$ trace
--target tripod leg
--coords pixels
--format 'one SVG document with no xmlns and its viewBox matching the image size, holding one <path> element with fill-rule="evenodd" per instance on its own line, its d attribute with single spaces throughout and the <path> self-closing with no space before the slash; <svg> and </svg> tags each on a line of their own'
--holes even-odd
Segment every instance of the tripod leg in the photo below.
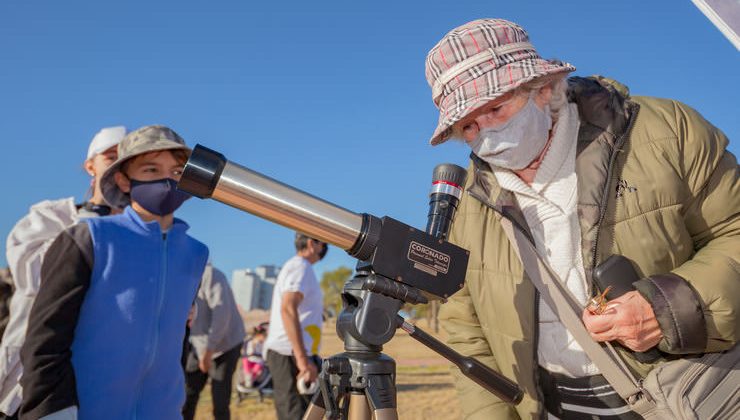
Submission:
<svg viewBox="0 0 740 420">
<path fill-rule="evenodd" d="M 371 420 L 371 412 L 369 407 L 368 402 L 364 393 L 353 391 L 350 396 L 349 405 L 349 411 L 347 419 L 350 420 Z"/>
<path fill-rule="evenodd" d="M 322 395 L 322 391 L 320 389 L 312 398 L 311 402 L 308 407 L 302 419 L 305 420 L 322 420 L 326 412 Z"/>
<path fill-rule="evenodd" d="M 393 375 L 384 374 L 386 375 L 369 375 L 367 387 L 365 389 L 368 401 L 373 411 L 373 420 L 398 420 L 396 397 L 396 389 Z"/>
</svg>

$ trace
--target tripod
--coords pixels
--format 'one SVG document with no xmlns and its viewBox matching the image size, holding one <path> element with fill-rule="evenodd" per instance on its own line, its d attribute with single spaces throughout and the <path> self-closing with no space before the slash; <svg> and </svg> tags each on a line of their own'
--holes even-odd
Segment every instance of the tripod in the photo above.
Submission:
<svg viewBox="0 0 740 420">
<path fill-rule="evenodd" d="M 319 391 L 315 394 L 303 420 L 335 419 L 360 420 L 392 420 L 398 418 L 395 379 L 395 361 L 381 352 L 382 346 L 392 338 L 397 328 L 401 328 L 420 342 L 457 365 L 461 372 L 506 402 L 516 404 L 522 399 L 522 392 L 516 384 L 472 358 L 462 356 L 433 337 L 403 320 L 397 313 L 405 302 L 414 304 L 428 302 L 427 298 L 417 289 L 372 273 L 372 268 L 367 264 L 359 263 L 356 276 L 345 284 L 342 296 L 344 308 L 338 319 L 336 328 L 339 336 L 343 341 L 345 351 L 325 359 L 319 377 Z"/>
</svg>

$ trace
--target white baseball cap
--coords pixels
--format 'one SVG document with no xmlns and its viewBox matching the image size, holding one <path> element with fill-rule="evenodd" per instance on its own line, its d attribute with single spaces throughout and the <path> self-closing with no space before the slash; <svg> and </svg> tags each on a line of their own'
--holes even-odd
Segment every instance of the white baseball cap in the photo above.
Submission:
<svg viewBox="0 0 740 420">
<path fill-rule="evenodd" d="M 100 130 L 93 138 L 88 148 L 87 159 L 89 159 L 117 144 L 124 138 L 127 133 L 125 126 L 115 126 L 113 127 L 107 127 Z"/>
</svg>

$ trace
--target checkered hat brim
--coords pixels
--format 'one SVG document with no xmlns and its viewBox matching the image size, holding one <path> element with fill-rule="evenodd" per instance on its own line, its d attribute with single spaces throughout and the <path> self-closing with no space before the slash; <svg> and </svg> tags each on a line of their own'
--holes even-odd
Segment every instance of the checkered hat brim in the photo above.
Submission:
<svg viewBox="0 0 740 420">
<path fill-rule="evenodd" d="M 575 71 L 575 67 L 567 63 L 542 59 L 530 43 L 526 32 L 519 26 L 509 21 L 498 19 L 483 19 L 468 23 L 448 33 L 428 54 L 426 64 L 426 76 L 433 92 L 433 99 L 440 112 L 438 124 L 430 140 L 431 145 L 437 145 L 449 139 L 454 124 L 476 109 L 530 81 L 545 76 Z"/>
</svg>

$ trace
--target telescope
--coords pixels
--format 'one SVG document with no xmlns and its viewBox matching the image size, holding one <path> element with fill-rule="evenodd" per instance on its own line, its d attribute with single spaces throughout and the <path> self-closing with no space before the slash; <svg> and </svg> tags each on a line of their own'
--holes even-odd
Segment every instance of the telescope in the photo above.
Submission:
<svg viewBox="0 0 740 420">
<path fill-rule="evenodd" d="M 395 361 L 382 353 L 382 346 L 392 338 L 397 328 L 401 328 L 417 340 L 452 362 L 467 376 L 506 402 L 516 405 L 522 398 L 522 390 L 513 382 L 472 358 L 463 356 L 401 318 L 397 313 L 404 303 L 427 303 L 431 300 L 444 300 L 462 288 L 467 266 L 469 251 L 445 241 L 465 184 L 466 170 L 456 165 L 444 164 L 435 167 L 426 231 L 414 228 L 387 216 L 380 218 L 366 213 L 358 214 L 227 160 L 222 154 L 197 144 L 185 166 L 177 188 L 200 198 L 210 198 L 341 248 L 358 260 L 355 276 L 345 284 L 342 295 L 343 309 L 338 318 L 336 327 L 338 335 L 344 341 L 345 352 L 324 360 L 319 378 L 319 391 L 314 397 L 304 419 L 345 418 L 349 411 L 356 419 L 396 419 Z"/>
</svg>

